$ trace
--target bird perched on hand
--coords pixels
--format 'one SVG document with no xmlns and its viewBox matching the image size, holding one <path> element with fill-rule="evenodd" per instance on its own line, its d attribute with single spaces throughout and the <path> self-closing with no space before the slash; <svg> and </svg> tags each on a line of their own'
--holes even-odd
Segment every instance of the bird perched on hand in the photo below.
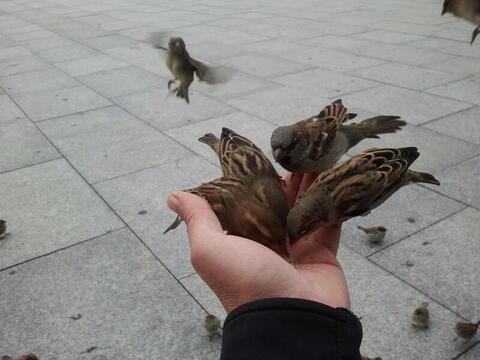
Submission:
<svg viewBox="0 0 480 360">
<path fill-rule="evenodd" d="M 1 219 L 0 220 L 0 239 L 2 239 L 7 235 L 6 231 L 7 229 L 6 221 Z"/>
<path fill-rule="evenodd" d="M 472 323 L 458 322 L 456 325 L 454 330 L 457 335 L 458 336 L 462 338 L 462 339 L 469 340 L 475 336 L 477 332 L 480 325 L 480 321 L 476 323 Z"/>
<path fill-rule="evenodd" d="M 438 181 L 430 174 L 409 170 L 409 166 L 418 158 L 419 154 L 416 147 L 408 147 L 404 148 L 393 148 L 369 149 L 334 167 L 319 175 L 303 195 L 296 200 L 287 218 L 287 227 L 290 244 L 294 243 L 301 237 L 314 231 L 318 228 L 343 222 L 353 217 L 366 215 L 372 210 L 380 205 L 400 188 L 411 183 L 421 182 L 439 185 Z"/>
<path fill-rule="evenodd" d="M 221 322 L 215 315 L 211 314 L 210 314 L 205 317 L 204 323 L 204 327 L 207 332 L 209 336 L 211 340 L 215 335 L 220 335 Z"/>
<path fill-rule="evenodd" d="M 31 353 L 25 355 L 23 355 L 14 359 L 12 357 L 8 356 L 2 356 L 1 360 L 39 360 L 37 356 Z"/>
<path fill-rule="evenodd" d="M 289 171 L 299 173 L 306 173 L 315 171 L 322 172 L 334 166 L 347 151 L 365 138 L 379 138 L 378 134 L 394 133 L 407 123 L 396 116 L 377 116 L 360 122 L 347 125 L 342 124 L 347 120 L 355 118 L 357 114 L 349 113 L 340 99 L 327 106 L 317 115 L 298 122 L 292 125 L 279 127 L 272 132 L 271 143 L 273 155 L 276 161 Z"/>
<path fill-rule="evenodd" d="M 149 42 L 157 48 L 165 51 L 166 59 L 166 65 L 174 77 L 168 83 L 168 90 L 177 79 L 181 84 L 172 91 L 177 96 L 184 99 L 189 104 L 189 88 L 194 79 L 194 74 L 196 74 L 199 80 L 212 84 L 226 82 L 229 78 L 227 72 L 217 68 L 210 67 L 199 61 L 191 57 L 186 49 L 185 41 L 180 37 L 170 37 L 168 44 L 168 48 L 163 45 L 167 37 L 165 33 L 151 33 Z"/>
<path fill-rule="evenodd" d="M 429 324 L 429 318 L 428 303 L 424 302 L 423 302 L 421 306 L 416 309 L 413 313 L 411 321 L 412 325 L 416 327 L 423 328 L 428 328 Z"/>
<path fill-rule="evenodd" d="M 207 134 L 198 140 L 206 143 L 214 149 L 219 157 L 224 177 L 220 178 L 186 191 L 197 195 L 207 200 L 218 218 L 223 228 L 231 235 L 241 236 L 258 242 L 268 247 L 283 256 L 289 256 L 285 240 L 286 219 L 289 210 L 285 193 L 281 185 L 281 179 L 271 163 L 262 151 L 248 139 L 227 128 L 223 128 L 220 140 L 212 134 Z M 176 220 L 165 232 L 175 228 L 183 221 L 177 216 Z"/>
<path fill-rule="evenodd" d="M 374 244 L 378 244 L 384 240 L 387 229 L 385 227 L 381 226 L 372 227 L 366 228 L 359 226 L 356 227 L 361 230 L 367 234 L 368 240 L 370 242 Z"/>
<path fill-rule="evenodd" d="M 480 0 L 444 0 L 442 14 L 443 15 L 448 12 L 453 14 L 458 17 L 462 18 L 473 23 L 473 24 L 478 25 L 473 31 L 471 39 L 471 43 L 472 45 L 480 31 Z"/>
</svg>

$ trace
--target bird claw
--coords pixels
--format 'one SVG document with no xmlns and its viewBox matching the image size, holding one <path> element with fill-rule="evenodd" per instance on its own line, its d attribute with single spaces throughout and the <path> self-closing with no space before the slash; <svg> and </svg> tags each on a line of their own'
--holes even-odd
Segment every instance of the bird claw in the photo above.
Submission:
<svg viewBox="0 0 480 360">
<path fill-rule="evenodd" d="M 170 89 L 172 84 L 175 83 L 175 80 L 169 80 L 167 86 L 170 91 Z"/>
</svg>

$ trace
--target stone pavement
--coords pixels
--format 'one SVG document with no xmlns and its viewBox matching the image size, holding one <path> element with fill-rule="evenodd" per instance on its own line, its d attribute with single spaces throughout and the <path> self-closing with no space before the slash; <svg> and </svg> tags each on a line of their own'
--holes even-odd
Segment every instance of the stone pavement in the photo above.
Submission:
<svg viewBox="0 0 480 360">
<path fill-rule="evenodd" d="M 224 125 L 246 135 L 268 151 L 271 131 L 279 124 L 287 124 L 317 113 L 325 104 L 337 98 L 363 117 L 381 113 L 402 115 L 410 124 L 401 132 L 363 143 L 351 153 L 372 146 L 418 146 L 422 155 L 413 168 L 434 172 L 442 186 L 409 186 L 367 217 L 345 223 L 340 257 L 350 284 L 353 310 L 364 320 L 363 354 L 393 360 L 480 359 L 480 336 L 471 342 L 454 341 L 453 326 L 458 321 L 480 320 L 480 182 L 480 44 L 467 44 L 474 26 L 450 16 L 440 17 L 442 0 L 299 0 L 295 1 L 221 0 L 0 0 L 0 218 L 6 218 L 11 235 L 0 243 L 0 355 L 33 351 L 45 359 L 217 359 L 221 342 L 208 340 L 201 323 L 207 311 L 224 316 L 221 306 L 192 269 L 184 227 L 161 237 L 162 232 L 174 217 L 165 204 L 167 193 L 216 178 L 220 173 L 213 152 L 195 139 Z M 149 32 L 164 30 L 183 36 L 193 57 L 233 69 L 231 82 L 218 86 L 193 83 L 190 106 L 166 93 L 168 74 L 159 53 L 144 42 Z M 423 301 L 429 302 L 432 320 L 429 331 L 417 331 L 409 325 L 411 313 Z M 368 246 L 357 226 L 385 225 L 389 230 L 383 245 Z"/>
</svg>

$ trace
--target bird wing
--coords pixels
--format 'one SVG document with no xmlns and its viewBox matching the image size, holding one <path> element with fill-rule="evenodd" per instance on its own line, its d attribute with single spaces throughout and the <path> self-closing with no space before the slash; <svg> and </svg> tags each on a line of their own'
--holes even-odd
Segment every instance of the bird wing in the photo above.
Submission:
<svg viewBox="0 0 480 360">
<path fill-rule="evenodd" d="M 199 80 L 207 83 L 212 84 L 224 83 L 230 80 L 232 73 L 225 68 L 221 67 L 208 66 L 202 62 L 199 61 L 191 57 L 187 51 L 187 58 L 189 62 L 193 68 Z"/>
<path fill-rule="evenodd" d="M 170 36 L 170 34 L 166 32 L 153 32 L 148 35 L 147 40 L 148 43 L 156 48 L 160 49 L 164 51 L 164 55 L 165 57 L 169 50 L 168 47 L 168 40 Z"/>
<path fill-rule="evenodd" d="M 328 105 L 316 116 L 311 117 L 299 123 L 298 130 L 304 134 L 297 134 L 298 138 L 306 137 L 309 145 L 308 153 L 311 160 L 316 160 L 328 154 L 337 134 L 341 124 L 349 119 L 353 119 L 357 114 L 348 113 L 347 108 L 343 105 L 340 99 Z"/>
<path fill-rule="evenodd" d="M 222 133 L 220 139 L 219 150 L 218 152 L 222 169 L 225 176 L 228 176 L 243 179 L 260 174 L 269 174 L 279 179 L 280 177 L 270 161 L 266 156 L 261 149 L 256 146 L 253 142 L 246 138 L 227 128 L 222 128 Z"/>
<path fill-rule="evenodd" d="M 319 187 L 329 194 L 338 212 L 346 219 L 367 213 L 374 208 L 382 203 L 401 186 L 401 180 L 410 165 L 415 161 L 419 154 L 415 147 L 397 149 L 393 148 L 371 149 L 359 154 L 327 171 L 318 177 L 312 186 Z"/>
</svg>

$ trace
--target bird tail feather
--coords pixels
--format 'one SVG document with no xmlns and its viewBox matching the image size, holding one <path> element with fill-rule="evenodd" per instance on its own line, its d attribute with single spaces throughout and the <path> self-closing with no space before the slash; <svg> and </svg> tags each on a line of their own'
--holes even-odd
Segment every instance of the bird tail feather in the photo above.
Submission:
<svg viewBox="0 0 480 360">
<path fill-rule="evenodd" d="M 175 220 L 163 233 L 164 234 L 165 234 L 171 230 L 172 230 L 178 227 L 183 220 L 182 219 L 182 218 L 178 215 Z"/>
<path fill-rule="evenodd" d="M 428 173 L 415 171 L 411 170 L 408 170 L 407 174 L 409 182 L 416 183 L 416 182 L 432 184 L 436 185 L 440 185 L 440 182 L 432 175 Z"/>
<path fill-rule="evenodd" d="M 402 129 L 400 128 L 406 125 L 406 121 L 400 120 L 400 116 L 377 116 L 364 120 L 357 125 L 364 128 L 364 138 L 379 138 L 378 134 L 393 133 L 397 131 Z"/>
</svg>

